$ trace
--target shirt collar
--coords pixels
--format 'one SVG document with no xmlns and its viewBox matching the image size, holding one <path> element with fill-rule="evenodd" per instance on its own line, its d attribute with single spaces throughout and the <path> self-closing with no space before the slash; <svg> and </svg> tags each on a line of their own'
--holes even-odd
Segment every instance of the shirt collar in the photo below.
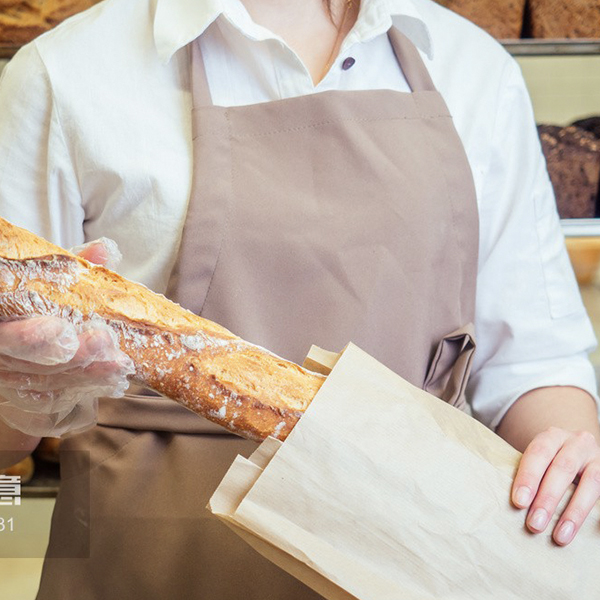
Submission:
<svg viewBox="0 0 600 600">
<path fill-rule="evenodd" d="M 265 39 L 270 36 L 266 30 L 253 23 L 240 0 L 157 0 L 154 21 L 154 40 L 159 57 L 166 64 L 176 52 L 202 34 L 221 14 L 245 34 L 256 39 Z M 385 32 L 393 24 L 431 59 L 433 55 L 433 48 L 429 30 L 413 0 L 362 0 L 362 5 L 352 41 L 363 41 Z"/>
</svg>

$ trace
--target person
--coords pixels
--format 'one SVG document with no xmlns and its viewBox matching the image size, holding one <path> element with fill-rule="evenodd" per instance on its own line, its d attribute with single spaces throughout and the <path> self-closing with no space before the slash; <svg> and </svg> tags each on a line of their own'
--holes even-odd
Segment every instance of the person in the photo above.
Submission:
<svg viewBox="0 0 600 600">
<path fill-rule="evenodd" d="M 459 392 L 444 398 L 460 405 L 464 386 L 472 414 L 524 453 L 510 495 L 532 533 L 551 535 L 558 545 L 570 544 L 600 494 L 600 434 L 594 373 L 587 356 L 596 342 L 570 267 L 525 85 L 516 62 L 486 33 L 431 0 L 106 0 L 25 46 L 5 68 L 0 88 L 0 215 L 65 247 L 81 246 L 86 257 L 102 263 L 110 253 L 94 240 L 104 235 L 116 241 L 124 256 L 119 271 L 250 340 L 300 363 L 312 342 L 336 350 L 351 340 L 418 386 L 450 378 Z M 38 599 L 99 598 L 312 598 L 315 594 L 250 551 L 205 512 L 206 501 L 237 453 L 250 453 L 255 444 L 227 435 L 166 399 L 131 393 L 117 400 L 132 368 L 105 328 L 74 328 L 55 317 L 0 323 L 2 386 L 2 446 L 11 461 L 33 450 L 40 435 L 63 435 L 61 482 Z M 547 526 L 568 486 L 577 479 L 578 487 L 551 532 Z M 443 369 L 433 360 L 436 350 L 451 355 Z"/>
</svg>

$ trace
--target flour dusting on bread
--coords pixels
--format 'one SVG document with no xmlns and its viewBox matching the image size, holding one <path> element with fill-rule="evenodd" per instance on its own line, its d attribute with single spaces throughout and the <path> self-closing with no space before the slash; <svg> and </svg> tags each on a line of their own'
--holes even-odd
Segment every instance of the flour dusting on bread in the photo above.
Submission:
<svg viewBox="0 0 600 600">
<path fill-rule="evenodd" d="M 94 265 L 43 239 L 0 218 L 0 319 L 47 315 L 61 316 L 77 324 L 94 320 L 106 324 L 115 332 L 121 348 L 135 362 L 135 382 L 146 386 L 236 433 L 260 441 L 269 435 L 285 439 L 324 381 L 323 376 L 306 370 L 238 337 L 219 325 L 196 315 L 142 285 L 130 281 L 103 267 Z"/>
</svg>

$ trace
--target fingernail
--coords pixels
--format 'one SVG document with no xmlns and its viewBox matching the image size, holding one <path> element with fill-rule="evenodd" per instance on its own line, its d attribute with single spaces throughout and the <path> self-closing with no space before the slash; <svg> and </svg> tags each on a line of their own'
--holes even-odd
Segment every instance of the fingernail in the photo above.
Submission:
<svg viewBox="0 0 600 600">
<path fill-rule="evenodd" d="M 522 486 L 516 489 L 514 496 L 514 502 L 517 506 L 524 507 L 528 506 L 531 494 L 531 490 L 528 487 Z"/>
<path fill-rule="evenodd" d="M 575 527 L 573 521 L 564 521 L 560 526 L 557 531 L 555 535 L 555 541 L 561 544 L 566 544 L 570 542 L 573 538 Z"/>
<path fill-rule="evenodd" d="M 546 526 L 548 519 L 548 513 L 543 509 L 536 509 L 533 513 L 529 521 L 530 527 L 537 531 L 542 531 Z"/>
</svg>

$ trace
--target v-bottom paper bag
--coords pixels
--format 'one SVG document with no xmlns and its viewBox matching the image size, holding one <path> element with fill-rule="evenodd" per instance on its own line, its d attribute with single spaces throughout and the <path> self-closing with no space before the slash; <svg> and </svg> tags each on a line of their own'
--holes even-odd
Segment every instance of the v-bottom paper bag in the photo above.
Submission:
<svg viewBox="0 0 600 600">
<path fill-rule="evenodd" d="M 533 536 L 524 529 L 524 513 L 510 506 L 509 495 L 519 453 L 471 417 L 412 386 L 353 345 L 347 348 L 302 419 L 283 444 L 268 439 L 250 462 L 238 457 L 211 501 L 212 509 L 266 556 L 328 598 L 369 600 L 512 599 L 600 599 L 600 510 L 597 506 L 573 543 L 564 549 L 554 545 L 548 534 Z"/>
</svg>

